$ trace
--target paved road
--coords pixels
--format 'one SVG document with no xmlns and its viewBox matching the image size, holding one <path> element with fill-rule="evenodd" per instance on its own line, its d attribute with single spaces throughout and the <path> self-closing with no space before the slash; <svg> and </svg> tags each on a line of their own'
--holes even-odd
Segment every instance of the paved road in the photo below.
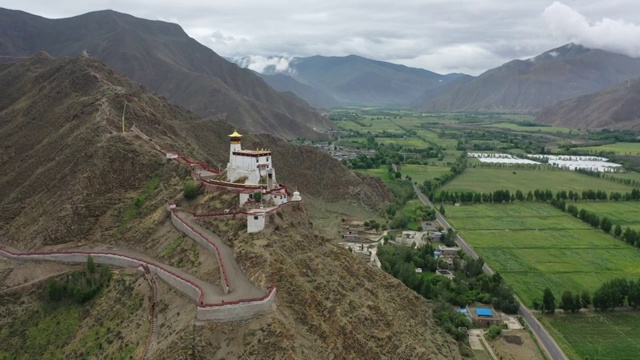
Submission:
<svg viewBox="0 0 640 360">
<path fill-rule="evenodd" d="M 519 313 L 527 323 L 538 339 L 548 356 L 555 360 L 563 360 L 567 359 L 563 352 L 554 340 L 538 321 L 535 317 L 522 303 L 518 298 L 520 305 L 518 314 Z M 447 230 L 452 228 L 444 216 L 439 213 L 435 207 L 425 195 L 416 187 L 413 187 L 420 200 L 426 205 L 436 210 L 436 218 L 445 228 Z M 474 259 L 478 259 L 478 255 L 475 252 L 461 236 L 457 234 L 456 239 L 456 243 L 468 254 Z M 483 269 L 486 273 L 491 275 L 495 272 L 486 264 L 484 264 Z"/>
</svg>

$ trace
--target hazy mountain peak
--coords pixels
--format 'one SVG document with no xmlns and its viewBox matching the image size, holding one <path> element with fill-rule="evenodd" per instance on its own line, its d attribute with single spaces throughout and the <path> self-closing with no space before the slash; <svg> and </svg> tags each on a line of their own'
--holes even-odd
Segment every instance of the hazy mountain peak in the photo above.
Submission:
<svg viewBox="0 0 640 360">
<path fill-rule="evenodd" d="M 457 78 L 459 74 L 440 75 L 424 69 L 414 68 L 382 61 L 369 59 L 358 55 L 336 56 L 315 55 L 309 57 L 265 56 L 248 56 L 232 59 L 239 66 L 251 69 L 264 75 L 283 74 L 288 75 L 301 84 L 312 87 L 333 98 L 343 103 L 352 104 L 366 104 L 400 106 L 410 104 L 425 91 L 444 85 Z M 322 100 L 318 98 L 310 98 L 309 94 L 319 94 L 311 91 L 307 87 L 302 93 L 302 87 L 293 85 L 292 81 L 287 81 L 288 87 L 284 87 L 285 83 L 282 78 L 275 84 L 276 78 L 265 78 L 271 85 L 282 91 L 289 90 L 313 104 L 330 104 L 329 98 L 324 95 Z"/>
</svg>

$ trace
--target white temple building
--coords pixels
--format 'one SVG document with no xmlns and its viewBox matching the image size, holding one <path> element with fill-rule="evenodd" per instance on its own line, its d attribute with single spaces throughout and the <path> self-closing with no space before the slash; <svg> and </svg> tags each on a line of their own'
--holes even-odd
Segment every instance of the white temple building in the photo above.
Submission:
<svg viewBox="0 0 640 360">
<path fill-rule="evenodd" d="M 228 182 L 238 182 L 248 185 L 262 186 L 263 199 L 266 201 L 273 201 L 273 205 L 280 205 L 289 201 L 286 188 L 279 186 L 276 181 L 276 175 L 272 163 L 272 155 L 271 151 L 266 149 L 246 150 L 242 149 L 241 144 L 242 135 L 235 131 L 229 135 L 230 141 L 230 151 L 226 174 Z M 252 193 L 240 193 L 239 198 L 241 206 L 254 197 Z"/>
<path fill-rule="evenodd" d="M 241 144 L 242 135 L 235 131 L 230 136 L 230 149 L 229 162 L 227 166 L 227 179 L 231 182 L 235 182 L 245 177 L 244 184 L 268 184 L 269 180 L 273 185 L 275 182 L 275 172 L 272 165 L 272 155 L 270 150 L 263 149 L 249 150 L 242 149 Z"/>
</svg>

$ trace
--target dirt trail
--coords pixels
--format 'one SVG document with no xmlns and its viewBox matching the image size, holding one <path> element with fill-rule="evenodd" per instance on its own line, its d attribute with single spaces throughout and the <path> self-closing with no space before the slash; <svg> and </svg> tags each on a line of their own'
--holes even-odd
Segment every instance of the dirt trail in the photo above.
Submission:
<svg viewBox="0 0 640 360">
<path fill-rule="evenodd" d="M 23 284 L 11 287 L 6 289 L 0 290 L 0 294 L 1 294 L 21 289 L 22 288 L 38 283 L 60 275 L 73 271 L 74 270 L 66 270 L 64 271 L 63 271 L 47 275 L 47 276 L 33 280 Z"/>
</svg>

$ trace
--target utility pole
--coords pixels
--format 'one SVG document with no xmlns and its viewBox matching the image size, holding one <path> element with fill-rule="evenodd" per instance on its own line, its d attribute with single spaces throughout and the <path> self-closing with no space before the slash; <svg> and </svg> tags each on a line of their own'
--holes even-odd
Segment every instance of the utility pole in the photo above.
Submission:
<svg viewBox="0 0 640 360">
<path fill-rule="evenodd" d="M 123 107 L 122 120 L 122 133 L 125 133 L 125 115 L 127 103 L 126 99 Z"/>
</svg>

